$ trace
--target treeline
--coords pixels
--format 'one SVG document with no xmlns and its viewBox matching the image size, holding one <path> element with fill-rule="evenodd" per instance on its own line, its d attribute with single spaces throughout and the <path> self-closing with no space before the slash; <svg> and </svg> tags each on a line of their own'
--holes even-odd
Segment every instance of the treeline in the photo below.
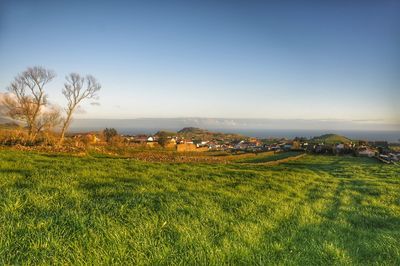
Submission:
<svg viewBox="0 0 400 266">
<path fill-rule="evenodd" d="M 49 102 L 46 90 L 48 84 L 54 80 L 56 76 L 54 71 L 38 66 L 30 67 L 16 76 L 7 89 L 7 92 L 0 103 L 4 109 L 3 115 L 13 120 L 19 121 L 24 124 L 24 132 L 7 131 L 10 135 L 11 140 L 22 137 L 26 138 L 26 143 L 35 144 L 35 143 L 48 141 L 51 136 L 57 140 L 54 144 L 62 145 L 64 141 L 65 135 L 72 121 L 74 113 L 83 101 L 98 99 L 98 93 L 101 87 L 100 83 L 91 75 L 82 76 L 77 73 L 71 73 L 65 77 L 65 82 L 61 92 L 65 98 L 67 103 L 63 108 Z"/>
</svg>

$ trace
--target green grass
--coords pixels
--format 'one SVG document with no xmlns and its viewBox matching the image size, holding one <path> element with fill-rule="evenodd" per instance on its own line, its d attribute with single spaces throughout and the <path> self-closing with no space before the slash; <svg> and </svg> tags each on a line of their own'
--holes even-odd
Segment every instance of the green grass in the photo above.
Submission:
<svg viewBox="0 0 400 266">
<path fill-rule="evenodd" d="M 148 163 L 125 159 L 59 156 L 13 151 L 0 151 L 0 264 L 148 264 L 180 265 L 192 264 L 215 265 L 228 264 L 249 265 L 282 264 L 299 265 L 356 264 L 360 265 L 375 264 L 400 265 L 400 169 L 392 165 L 384 165 L 367 158 L 307 156 L 298 160 L 274 166 L 258 164 L 178 164 Z"/>
<path fill-rule="evenodd" d="M 284 159 L 291 157 L 297 156 L 303 153 L 304 152 L 300 152 L 293 151 L 289 152 L 285 152 L 277 153 L 273 154 L 273 153 L 264 154 L 260 154 L 254 157 L 247 158 L 238 160 L 237 162 L 242 163 L 262 163 L 276 161 Z"/>
</svg>

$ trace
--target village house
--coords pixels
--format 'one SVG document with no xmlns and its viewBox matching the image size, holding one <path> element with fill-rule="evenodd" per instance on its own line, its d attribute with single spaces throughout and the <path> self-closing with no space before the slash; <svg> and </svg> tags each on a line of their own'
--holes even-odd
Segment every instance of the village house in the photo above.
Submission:
<svg viewBox="0 0 400 266">
<path fill-rule="evenodd" d="M 147 142 L 148 136 L 146 135 L 138 135 L 134 137 L 134 142 L 137 143 L 143 143 Z"/>
<path fill-rule="evenodd" d="M 278 144 L 274 144 L 270 146 L 270 150 L 273 151 L 277 152 L 280 151 L 281 151 L 281 146 Z"/>
<path fill-rule="evenodd" d="M 374 157 L 377 153 L 377 151 L 367 147 L 360 147 L 357 152 L 357 153 L 359 156 L 370 157 Z"/>
<path fill-rule="evenodd" d="M 308 142 L 302 142 L 304 143 L 300 143 L 300 145 L 301 149 L 306 150 L 307 150 L 308 146 L 309 146 Z"/>
<path fill-rule="evenodd" d="M 221 149 L 221 145 L 215 141 L 209 141 L 207 144 L 208 148 L 211 150 L 219 150 Z"/>
<path fill-rule="evenodd" d="M 293 146 L 292 143 L 284 143 L 286 144 L 282 144 L 281 147 L 282 150 L 287 151 L 292 150 Z"/>
<path fill-rule="evenodd" d="M 164 146 L 165 148 L 170 149 L 176 149 L 177 143 L 177 142 L 175 137 L 169 137 L 168 136 L 167 141 Z"/>
<path fill-rule="evenodd" d="M 391 161 L 395 162 L 399 162 L 400 160 L 400 153 L 389 153 L 388 155 L 391 160 Z"/>
<path fill-rule="evenodd" d="M 127 143 L 129 144 L 135 142 L 135 138 L 134 136 L 126 135 L 121 135 L 123 138 L 126 144 Z"/>
<path fill-rule="evenodd" d="M 199 147 L 203 147 L 208 146 L 206 145 L 210 142 L 208 141 L 198 141 L 200 142 L 196 142 L 196 146 Z"/>
<path fill-rule="evenodd" d="M 179 141 L 178 139 L 178 144 L 193 144 L 193 140 L 185 139 L 180 139 Z"/>
<path fill-rule="evenodd" d="M 185 143 L 178 143 L 176 146 L 177 153 L 178 152 L 188 152 L 195 151 L 197 150 L 197 146 L 196 145 L 192 143 L 187 142 Z"/>
</svg>

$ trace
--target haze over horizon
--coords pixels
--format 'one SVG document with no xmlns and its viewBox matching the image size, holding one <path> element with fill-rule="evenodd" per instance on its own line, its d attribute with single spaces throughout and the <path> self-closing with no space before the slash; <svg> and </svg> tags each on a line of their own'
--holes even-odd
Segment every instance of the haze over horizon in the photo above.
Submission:
<svg viewBox="0 0 400 266">
<path fill-rule="evenodd" d="M 302 129 L 307 130 L 313 129 L 318 130 L 355 130 L 378 131 L 400 131 L 400 125 L 396 124 L 388 124 L 382 123 L 383 127 L 377 128 L 376 125 L 383 122 L 381 121 L 350 120 L 332 119 L 264 119 L 249 118 L 247 119 L 241 118 L 217 118 L 195 117 L 172 117 L 168 118 L 144 118 L 122 119 L 87 118 L 75 119 L 72 124 L 72 128 L 83 128 L 85 127 L 101 129 L 105 127 L 130 128 L 165 129 L 179 129 L 185 127 L 198 127 L 206 129 L 262 129 L 266 130 L 271 129 L 298 130 Z"/>
<path fill-rule="evenodd" d="M 288 128 L 296 121 L 305 121 L 304 128 L 324 128 L 330 123 L 332 128 L 376 130 L 400 130 L 400 77 L 399 73 L 400 65 L 400 1 L 334 3 L 307 1 L 301 3 L 249 1 L 245 4 L 238 1 L 202 2 L 175 1 L 151 3 L 120 1 L 70 1 L 62 3 L 53 1 L 0 1 L 0 93 L 4 93 L 15 76 L 29 66 L 41 65 L 54 70 L 58 76 L 47 88 L 50 101 L 61 106 L 65 104 L 61 91 L 67 74 L 74 71 L 84 74 L 93 74 L 102 84 L 98 103 L 85 103 L 75 116 L 76 122 L 80 119 L 182 118 L 224 119 L 228 120 L 257 119 L 286 123 L 283 127 Z"/>
<path fill-rule="evenodd" d="M 187 117 L 185 118 L 148 118 L 126 119 L 77 119 L 73 121 L 70 131 L 78 133 L 92 131 L 100 131 L 106 128 L 115 128 L 120 133 L 125 135 L 152 134 L 164 130 L 176 132 L 187 127 L 194 127 L 208 130 L 212 132 L 235 133 L 258 138 L 281 137 L 291 138 L 298 137 L 313 137 L 328 134 L 339 134 L 356 140 L 360 139 L 373 141 L 380 140 L 385 140 L 393 143 L 400 142 L 400 129 L 398 125 L 387 125 L 383 128 L 363 121 L 323 120 L 269 119 L 236 119 Z"/>
</svg>

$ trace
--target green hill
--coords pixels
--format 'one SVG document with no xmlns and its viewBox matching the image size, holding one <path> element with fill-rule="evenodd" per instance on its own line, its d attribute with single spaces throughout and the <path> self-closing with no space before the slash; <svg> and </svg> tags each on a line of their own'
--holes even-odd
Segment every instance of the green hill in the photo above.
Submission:
<svg viewBox="0 0 400 266">
<path fill-rule="evenodd" d="M 186 127 L 178 131 L 179 134 L 205 134 L 210 133 L 206 130 L 194 127 Z"/>
<path fill-rule="evenodd" d="M 344 136 L 339 135 L 335 134 L 325 134 L 311 139 L 311 142 L 322 142 L 327 144 L 344 143 L 348 143 L 352 142 L 351 140 Z"/>
<path fill-rule="evenodd" d="M 210 140 L 214 139 L 227 140 L 232 140 L 247 139 L 248 137 L 238 134 L 225 133 L 215 132 L 211 132 L 207 130 L 194 127 L 187 127 L 178 131 L 178 135 L 185 138 L 189 139 Z"/>
<path fill-rule="evenodd" d="M 156 133 L 154 135 L 158 137 L 162 136 L 166 136 L 171 137 L 178 135 L 177 134 L 176 132 L 161 130 Z"/>
</svg>

